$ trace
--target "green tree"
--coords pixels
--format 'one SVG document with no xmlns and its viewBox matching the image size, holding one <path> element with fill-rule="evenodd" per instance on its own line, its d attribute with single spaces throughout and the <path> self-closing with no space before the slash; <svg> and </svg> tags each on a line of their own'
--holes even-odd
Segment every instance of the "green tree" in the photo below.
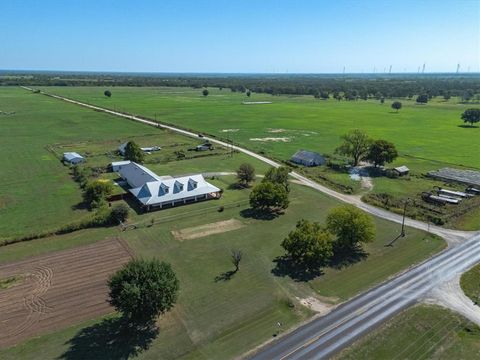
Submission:
<svg viewBox="0 0 480 360">
<path fill-rule="evenodd" d="M 251 96 L 251 92 L 249 89 L 246 93 L 247 97 L 250 97 Z"/>
<path fill-rule="evenodd" d="M 383 104 L 384 104 L 385 100 L 385 98 L 383 97 L 380 98 L 380 103 Z"/>
<path fill-rule="evenodd" d="M 398 114 L 399 109 L 401 109 L 402 105 L 402 103 L 398 101 L 396 101 L 391 104 L 392 109 L 395 109 Z"/>
<path fill-rule="evenodd" d="M 282 185 L 270 182 L 271 181 L 263 181 L 263 182 L 255 186 L 252 191 L 250 195 L 250 205 L 254 210 L 267 211 L 274 211 L 287 208 L 289 204 L 288 193 Z"/>
<path fill-rule="evenodd" d="M 129 215 L 129 210 L 126 204 L 121 203 L 117 205 L 116 205 L 111 209 L 110 216 L 110 222 L 113 224 L 118 224 L 126 221 Z"/>
<path fill-rule="evenodd" d="M 356 129 L 349 133 L 345 134 L 342 138 L 344 142 L 335 151 L 340 154 L 349 157 L 353 158 L 353 165 L 358 166 L 359 162 L 365 159 L 369 151 L 371 140 L 368 135 L 361 131 Z"/>
<path fill-rule="evenodd" d="M 417 97 L 416 102 L 419 103 L 424 104 L 428 102 L 428 95 L 426 94 L 422 94 Z"/>
<path fill-rule="evenodd" d="M 96 208 L 101 206 L 101 204 L 105 202 L 106 197 L 110 195 L 113 191 L 113 184 L 109 181 L 99 180 L 95 180 L 85 185 L 84 198 L 85 202 L 92 208 Z"/>
<path fill-rule="evenodd" d="M 205 97 L 209 95 L 209 90 L 208 89 L 204 89 L 202 92 L 203 96 Z"/>
<path fill-rule="evenodd" d="M 376 166 L 381 166 L 386 163 L 390 163 L 398 157 L 398 153 L 396 149 L 394 144 L 385 140 L 374 140 L 370 146 L 369 151 L 367 155 L 367 160 L 371 162 Z"/>
<path fill-rule="evenodd" d="M 445 92 L 443 96 L 444 100 L 447 101 L 451 98 L 451 96 L 449 92 Z"/>
<path fill-rule="evenodd" d="M 143 163 L 145 155 L 143 151 L 135 142 L 131 141 L 127 143 L 125 150 L 125 159 L 138 163 Z"/>
<path fill-rule="evenodd" d="M 104 96 L 109 97 L 109 99 L 112 95 L 111 91 L 109 90 L 105 90 L 104 92 Z"/>
<path fill-rule="evenodd" d="M 118 271 L 108 280 L 109 292 L 109 302 L 112 305 L 127 318 L 134 323 L 147 323 L 153 321 L 158 315 L 163 314 L 171 309 L 174 305 L 177 299 L 177 295 L 179 288 L 179 282 L 170 264 L 154 259 L 150 260 L 136 259 L 126 264 L 123 268 Z"/>
<path fill-rule="evenodd" d="M 318 223 L 303 219 L 297 222 L 295 230 L 291 231 L 287 237 L 283 241 L 281 245 L 285 250 L 287 254 L 293 261 L 309 266 L 320 266 L 326 264 L 333 255 L 333 237 L 331 233 L 326 230 Z"/>
<path fill-rule="evenodd" d="M 251 164 L 247 163 L 242 163 L 237 171 L 237 178 L 242 185 L 244 186 L 248 186 L 251 182 L 255 180 L 255 170 L 253 166 Z"/>
<path fill-rule="evenodd" d="M 291 191 L 290 190 L 288 181 L 289 175 L 289 170 L 287 167 L 281 166 L 277 168 L 273 167 L 272 167 L 267 171 L 262 181 L 265 182 L 271 182 L 277 184 L 282 185 L 287 192 Z"/>
<path fill-rule="evenodd" d="M 342 248 L 352 248 L 357 246 L 362 243 L 367 243 L 373 241 L 375 237 L 375 226 L 372 217 L 359 209 L 351 205 L 342 205 L 331 210 L 328 215 L 326 221 L 328 230 L 336 236 L 335 246 Z"/>
<path fill-rule="evenodd" d="M 471 108 L 466 110 L 462 113 L 461 118 L 464 122 L 465 123 L 469 123 L 473 126 L 474 123 L 478 123 L 480 120 L 480 109 L 476 108 Z"/>
</svg>

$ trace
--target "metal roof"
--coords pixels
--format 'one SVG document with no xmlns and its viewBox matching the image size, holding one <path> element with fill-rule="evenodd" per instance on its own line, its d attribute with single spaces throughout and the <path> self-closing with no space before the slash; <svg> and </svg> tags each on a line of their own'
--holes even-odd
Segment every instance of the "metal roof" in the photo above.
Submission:
<svg viewBox="0 0 480 360">
<path fill-rule="evenodd" d="M 119 168 L 118 172 L 127 182 L 132 187 L 129 191 L 144 205 L 152 205 L 160 203 L 177 201 L 187 198 L 193 198 L 196 196 L 200 196 L 211 193 L 220 192 L 219 188 L 207 182 L 201 174 L 178 177 L 164 176 L 159 176 L 147 168 L 134 162 L 128 161 Z"/>
<path fill-rule="evenodd" d="M 406 166 L 401 166 L 399 167 L 393 168 L 400 173 L 408 172 L 411 170 Z"/>
<path fill-rule="evenodd" d="M 206 194 L 219 192 L 220 189 L 206 181 L 201 174 L 194 175 L 169 179 L 165 179 L 161 181 L 157 181 L 147 182 L 142 186 L 128 190 L 143 204 L 146 205 L 154 205 L 159 203 L 172 202 L 188 198 L 192 198 L 196 196 L 201 196 Z"/>
<path fill-rule="evenodd" d="M 159 176 L 147 168 L 141 165 L 134 162 L 129 161 L 128 163 L 119 167 L 118 172 L 128 183 L 131 187 L 135 188 L 143 185 L 149 182 L 162 180 Z M 112 165 L 113 168 L 113 162 Z"/>
<path fill-rule="evenodd" d="M 75 152 L 67 152 L 63 154 L 63 158 L 68 161 L 70 161 L 76 159 L 84 159 L 81 155 Z"/>
<path fill-rule="evenodd" d="M 303 150 L 299 150 L 292 156 L 292 160 L 311 161 L 320 162 L 324 162 L 325 160 L 323 156 L 321 154 L 314 152 Z"/>
</svg>

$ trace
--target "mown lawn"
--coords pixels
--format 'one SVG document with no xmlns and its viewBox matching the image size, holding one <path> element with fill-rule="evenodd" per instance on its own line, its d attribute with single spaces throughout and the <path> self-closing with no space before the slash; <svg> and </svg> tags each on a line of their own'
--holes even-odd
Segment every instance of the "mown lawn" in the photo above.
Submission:
<svg viewBox="0 0 480 360">
<path fill-rule="evenodd" d="M 226 189 L 223 200 L 206 202 L 142 215 L 133 215 L 132 221 L 140 223 L 138 229 L 122 232 L 113 227 L 108 233 L 125 239 L 139 257 L 157 257 L 172 264 L 180 280 L 181 287 L 179 300 L 175 310 L 159 321 L 160 332 L 148 350 L 139 354 L 139 358 L 152 359 L 190 358 L 195 359 L 223 359 L 235 357 L 268 339 L 278 332 L 277 321 L 282 323 L 281 332 L 311 316 L 311 312 L 300 305 L 296 299 L 316 295 L 328 302 L 334 303 L 347 298 L 379 281 L 443 248 L 444 241 L 415 230 L 409 230 L 407 238 L 400 240 L 393 248 L 383 246 L 398 233 L 398 226 L 377 219 L 377 239 L 365 249 L 369 254 L 366 260 L 340 270 L 326 269 L 324 274 L 312 280 L 299 279 L 288 271 L 280 271 L 275 261 L 282 253 L 281 242 L 301 217 L 323 222 L 329 209 L 339 203 L 309 188 L 292 184 L 291 204 L 285 214 L 275 219 L 265 220 L 251 218 L 244 212 L 248 207 L 245 201 L 250 190 L 234 190 L 229 186 L 234 181 L 234 177 L 223 177 L 213 182 Z M 5 359 L 42 357 L 47 358 L 86 358 L 105 358 L 106 354 L 116 354 L 129 348 L 113 350 L 109 348 L 107 329 L 112 331 L 110 323 L 99 320 L 79 325 L 29 341 L 16 347 L 1 351 L 0 356 Z M 245 225 L 240 229 L 195 239 L 180 241 L 175 239 L 171 231 L 199 225 L 210 224 L 234 218 Z M 82 242 L 67 235 L 63 240 L 59 237 L 14 245 L 4 259 L 18 259 L 39 252 L 37 248 L 61 249 L 60 243 Z M 229 257 L 230 249 L 242 249 L 244 255 L 239 271 L 228 280 L 224 279 L 225 273 L 233 269 Z M 106 235 L 103 230 L 83 231 L 81 237 L 87 243 Z M 224 212 L 218 212 L 219 205 L 225 206 Z M 155 223 L 151 227 L 151 217 Z"/>
<path fill-rule="evenodd" d="M 410 359 L 480 359 L 480 328 L 476 325 L 459 315 L 443 308 L 432 306 L 419 305 L 403 312 L 362 339 L 340 354 L 335 358 L 344 360 L 351 359 L 359 360 Z"/>
</svg>

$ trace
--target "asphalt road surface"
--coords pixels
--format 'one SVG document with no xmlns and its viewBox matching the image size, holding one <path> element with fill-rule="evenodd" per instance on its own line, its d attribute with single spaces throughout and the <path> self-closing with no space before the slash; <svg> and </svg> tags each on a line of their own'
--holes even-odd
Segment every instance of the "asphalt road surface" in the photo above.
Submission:
<svg viewBox="0 0 480 360">
<path fill-rule="evenodd" d="M 383 284 L 343 304 L 327 315 L 312 321 L 266 346 L 250 358 L 256 360 L 289 359 L 323 359 L 328 358 L 377 326 L 420 299 L 432 289 L 440 284 L 453 278 L 456 274 L 461 273 L 480 261 L 480 234 L 457 246 L 450 248 L 422 264 Z"/>
</svg>

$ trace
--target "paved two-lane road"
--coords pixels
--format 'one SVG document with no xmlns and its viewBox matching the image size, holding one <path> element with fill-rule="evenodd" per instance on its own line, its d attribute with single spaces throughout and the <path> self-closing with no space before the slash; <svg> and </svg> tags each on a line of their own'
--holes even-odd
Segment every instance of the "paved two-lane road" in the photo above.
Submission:
<svg viewBox="0 0 480 360">
<path fill-rule="evenodd" d="M 480 261 L 480 233 L 456 231 L 442 228 L 411 219 L 406 219 L 406 225 L 433 233 L 443 237 L 451 246 L 445 251 L 422 264 L 413 268 L 393 279 L 343 304 L 327 315 L 312 321 L 268 345 L 252 356 L 254 360 L 266 359 L 321 359 L 329 357 L 372 329 L 420 299 L 434 287 L 464 271 Z M 293 171 L 291 176 L 304 185 L 322 192 L 344 202 L 352 204 L 374 215 L 401 224 L 402 216 L 365 204 L 356 196 L 342 194 L 321 185 Z M 118 112 L 59 96 L 43 93 L 49 96 L 78 105 L 156 127 L 161 127 L 191 137 L 198 137 L 196 133 L 171 126 L 161 124 L 136 116 Z M 238 146 L 232 145 L 217 139 L 205 137 L 205 139 L 217 144 L 237 150 L 275 167 L 281 165 L 270 159 Z"/>
<path fill-rule="evenodd" d="M 452 247 L 424 263 L 389 281 L 343 304 L 327 315 L 312 321 L 270 344 L 251 357 L 254 360 L 287 359 L 291 360 L 310 359 L 323 359 L 328 358 L 383 322 L 389 319 L 402 310 L 408 307 L 420 299 L 431 290 L 443 282 L 449 280 L 459 273 L 463 272 L 480 261 L 480 234 L 457 246 Z"/>
</svg>

